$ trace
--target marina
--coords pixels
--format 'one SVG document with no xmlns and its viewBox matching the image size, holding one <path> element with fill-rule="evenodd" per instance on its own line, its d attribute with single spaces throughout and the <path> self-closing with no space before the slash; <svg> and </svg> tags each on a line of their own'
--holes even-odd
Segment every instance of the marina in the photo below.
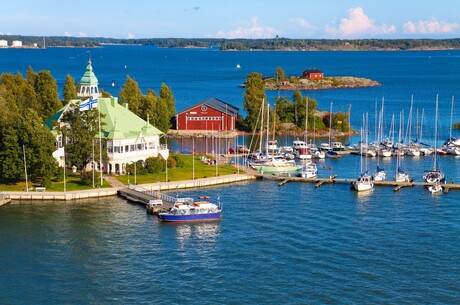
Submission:
<svg viewBox="0 0 460 305">
<path fill-rule="evenodd" d="M 225 205 L 222 220 L 217 222 L 172 224 L 160 222 L 157 217 L 146 213 L 145 204 L 134 203 L 116 195 L 75 200 L 39 199 L 51 195 L 49 190 L 24 194 L 36 196 L 37 200 L 14 200 L 0 207 L 0 244 L 6 245 L 0 255 L 3 266 L 1 303 L 21 302 L 32 304 L 52 302 L 62 304 L 103 303 L 173 303 L 208 304 L 216 300 L 224 305 L 241 301 L 256 304 L 383 304 L 457 304 L 460 261 L 459 192 L 449 181 L 460 182 L 460 158 L 450 154 L 439 155 L 439 165 L 448 183 L 442 185 L 444 191 L 432 195 L 423 182 L 423 173 L 434 165 L 432 156 L 400 156 L 402 168 L 414 179 L 413 183 L 394 183 L 396 157 L 368 157 L 369 172 L 374 174 L 377 161 L 387 174 L 387 181 L 364 193 L 350 190 L 351 182 L 359 176 L 359 155 L 357 150 L 343 152 L 341 159 L 311 159 L 317 166 L 317 180 L 296 182 L 299 178 L 267 176 L 278 180 L 256 179 L 250 173 L 240 181 L 211 185 L 200 179 L 177 182 L 156 182 L 141 187 L 171 196 L 196 198 L 210 193 L 221 198 Z M 90 50 L 99 75 L 109 75 L 100 79 L 101 87 L 117 94 L 128 73 L 138 81 L 143 92 L 164 82 L 173 89 L 178 109 L 184 109 L 191 103 L 207 99 L 212 94 L 242 109 L 243 90 L 236 87 L 251 70 L 270 76 L 278 64 L 288 71 L 298 71 L 300 63 L 312 62 L 336 75 L 355 74 L 378 80 L 383 86 L 348 90 L 327 90 L 304 93 L 316 100 L 320 109 L 329 109 L 332 100 L 336 111 L 345 111 L 353 104 L 351 123 L 353 129 L 360 130 L 362 113 L 369 112 L 369 122 L 374 122 L 374 99 L 385 96 L 385 112 L 389 118 L 404 108 L 407 122 L 411 94 L 414 93 L 414 110 L 424 108 L 427 122 L 435 112 L 434 97 L 439 91 L 439 143 L 450 137 L 451 95 L 460 96 L 458 63 L 459 51 L 321 52 L 219 52 L 206 49 L 179 49 L 113 46 Z M 66 75 L 81 76 L 81 65 L 88 59 L 75 57 L 84 50 L 49 48 L 39 52 L 35 50 L 4 50 L 0 61 L 5 71 L 25 73 L 30 64 L 36 70 L 49 69 L 62 85 Z M 173 152 L 192 151 L 193 138 L 169 138 L 168 143 Z M 247 134 L 232 146 L 229 138 L 220 141 L 222 147 L 250 146 Z M 291 146 L 295 136 L 281 134 L 277 138 L 279 146 Z M 360 141 L 355 135 L 330 140 L 352 145 Z M 198 152 L 206 152 L 206 137 L 193 140 Z M 433 146 L 434 131 L 424 129 L 423 142 Z M 327 135 L 323 138 L 308 136 L 319 147 Z M 269 91 L 266 98 L 272 102 L 278 93 Z M 459 130 L 452 130 L 452 140 L 459 137 Z M 241 64 L 242 69 L 235 69 L 235 63 Z"/>
</svg>

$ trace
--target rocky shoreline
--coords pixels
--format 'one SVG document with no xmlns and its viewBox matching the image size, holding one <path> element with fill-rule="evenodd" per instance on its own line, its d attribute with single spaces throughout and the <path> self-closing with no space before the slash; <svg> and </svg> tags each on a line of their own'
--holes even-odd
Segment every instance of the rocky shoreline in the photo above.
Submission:
<svg viewBox="0 0 460 305">
<path fill-rule="evenodd" d="M 289 90 L 293 91 L 298 90 L 314 90 L 333 89 L 354 88 L 371 87 L 380 86 L 380 83 L 376 81 L 370 79 L 347 76 L 336 76 L 332 77 L 325 77 L 321 79 L 312 80 L 308 79 L 298 79 L 298 82 L 292 82 L 286 81 L 278 83 L 274 82 L 266 81 L 265 84 L 265 90 Z"/>
</svg>

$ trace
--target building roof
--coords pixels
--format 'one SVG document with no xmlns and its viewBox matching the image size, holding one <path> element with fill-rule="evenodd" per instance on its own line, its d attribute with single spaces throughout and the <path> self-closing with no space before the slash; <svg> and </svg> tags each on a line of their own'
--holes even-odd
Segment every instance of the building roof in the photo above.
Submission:
<svg viewBox="0 0 460 305">
<path fill-rule="evenodd" d="M 302 72 L 304 73 L 324 73 L 320 70 L 315 68 L 313 69 L 307 69 Z"/>
<path fill-rule="evenodd" d="M 223 113 L 226 113 L 233 116 L 237 114 L 239 110 L 240 109 L 220 100 L 213 97 L 206 100 L 196 103 L 180 112 L 177 115 L 188 111 L 200 105 L 204 104 L 209 107 L 213 108 Z"/>
<path fill-rule="evenodd" d="M 102 125 L 103 137 L 110 140 L 125 139 L 136 139 L 140 137 L 144 137 L 164 134 L 160 130 L 150 124 L 149 122 L 142 119 L 129 110 L 127 104 L 122 105 L 118 103 L 118 98 L 112 97 L 108 98 L 98 98 L 98 107 L 102 114 L 101 119 Z M 72 100 L 44 123 L 52 132 L 54 128 L 53 123 L 60 120 L 63 114 L 72 107 L 77 107 L 81 100 Z"/>
<path fill-rule="evenodd" d="M 91 64 L 91 60 L 89 60 L 87 65 L 86 70 L 80 81 L 80 84 L 83 85 L 89 85 L 87 86 L 94 85 L 98 85 L 98 80 L 93 71 L 92 65 Z"/>
</svg>

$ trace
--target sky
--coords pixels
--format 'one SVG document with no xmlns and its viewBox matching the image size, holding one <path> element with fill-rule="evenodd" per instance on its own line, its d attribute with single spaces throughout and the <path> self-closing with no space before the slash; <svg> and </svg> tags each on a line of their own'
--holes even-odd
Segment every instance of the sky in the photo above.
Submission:
<svg viewBox="0 0 460 305">
<path fill-rule="evenodd" d="M 125 1 L 91 0 L 70 1 L 44 0 L 0 0 L 0 34 L 13 35 L 86 37 L 135 38 L 268 38 L 281 37 L 297 39 L 348 39 L 377 38 L 384 39 L 407 38 L 460 38 L 460 0 L 454 0 L 262 0 L 133 0 Z"/>
</svg>

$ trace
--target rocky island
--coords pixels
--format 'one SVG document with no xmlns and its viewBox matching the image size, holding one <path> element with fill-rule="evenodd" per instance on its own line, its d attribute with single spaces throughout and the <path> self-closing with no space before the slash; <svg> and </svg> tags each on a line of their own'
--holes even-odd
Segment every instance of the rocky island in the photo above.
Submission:
<svg viewBox="0 0 460 305">
<path fill-rule="evenodd" d="M 306 78 L 296 79 L 294 82 L 290 80 L 285 81 L 281 82 L 271 81 L 271 79 L 267 79 L 265 82 L 265 90 L 312 90 L 331 89 L 354 88 L 369 87 L 378 86 L 381 84 L 378 82 L 370 79 L 347 76 L 335 76 L 331 77 L 326 77 L 318 79 L 304 79 Z"/>
</svg>

